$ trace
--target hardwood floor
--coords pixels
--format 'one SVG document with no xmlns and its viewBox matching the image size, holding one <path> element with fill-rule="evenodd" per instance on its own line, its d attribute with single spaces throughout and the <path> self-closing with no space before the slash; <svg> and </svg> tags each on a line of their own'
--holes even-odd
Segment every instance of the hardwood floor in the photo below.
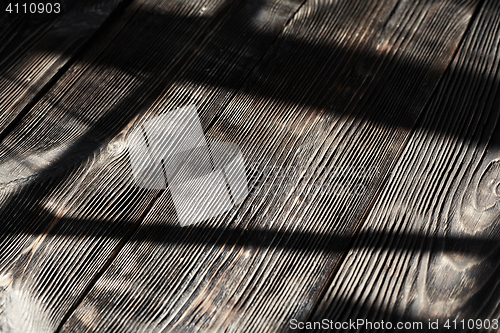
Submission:
<svg viewBox="0 0 500 333">
<path fill-rule="evenodd" d="M 22 17 L 2 17 L 0 63 L 0 127 L 0 328 L 12 332 L 294 332 L 291 322 L 331 320 L 418 321 L 457 319 L 498 319 L 498 250 L 497 235 L 499 185 L 498 82 L 499 5 L 493 0 L 374 0 L 255 0 L 75 1 L 69 10 L 36 26 L 26 24 Z M 238 144 L 245 161 L 249 193 L 243 202 L 225 213 L 196 224 L 180 227 L 170 191 L 141 189 L 135 184 L 126 143 L 132 132 L 160 114 L 187 105 L 195 105 L 207 140 Z"/>
<path fill-rule="evenodd" d="M 373 320 L 437 318 L 444 322 L 449 319 L 498 319 L 498 280 L 496 276 L 499 268 L 498 253 L 498 201 L 500 136 L 498 132 L 499 100 L 499 3 L 487 0 L 420 120 L 391 176 L 356 238 L 356 242 L 338 271 L 315 316 L 344 320 L 351 317 L 367 317 Z"/>
</svg>

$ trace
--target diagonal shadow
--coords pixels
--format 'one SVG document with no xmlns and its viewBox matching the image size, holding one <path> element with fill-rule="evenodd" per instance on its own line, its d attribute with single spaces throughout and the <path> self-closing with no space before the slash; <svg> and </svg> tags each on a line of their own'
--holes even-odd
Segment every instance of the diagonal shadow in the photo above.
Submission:
<svg viewBox="0 0 500 333">
<path fill-rule="evenodd" d="M 342 115 L 352 104 L 350 96 L 361 93 L 365 87 L 367 77 L 370 85 L 364 104 L 355 106 L 353 115 L 360 115 L 375 126 L 390 126 L 411 130 L 422 108 L 415 110 L 413 101 L 428 97 L 437 85 L 427 82 L 437 82 L 450 58 L 441 60 L 434 67 L 415 56 L 406 59 L 379 49 L 390 49 L 390 43 L 385 45 L 392 17 L 372 28 L 380 30 L 380 34 L 361 45 L 354 38 L 351 44 L 333 44 L 317 43 L 313 40 L 288 36 L 275 44 L 276 34 L 261 31 L 255 23 L 264 2 L 260 0 L 231 4 L 225 13 L 228 17 L 209 34 L 217 34 L 219 39 L 229 41 L 235 45 L 232 49 L 241 49 L 248 41 L 260 39 L 263 53 L 269 44 L 274 44 L 253 72 L 266 79 L 255 82 L 245 82 L 248 75 L 247 66 L 255 62 L 253 54 L 246 55 L 240 59 L 238 66 L 234 66 L 232 57 L 221 53 L 221 46 L 215 43 L 206 43 L 196 55 L 194 65 L 182 68 L 182 75 L 176 77 L 176 83 L 194 84 L 230 91 L 234 91 L 260 99 L 270 99 L 285 105 L 295 105 L 323 109 L 327 113 Z M 156 29 L 149 29 L 133 41 L 127 40 L 121 36 L 123 45 L 118 52 L 90 60 L 93 65 L 115 68 L 135 76 L 139 75 L 149 77 L 158 74 L 158 64 L 164 61 L 160 57 L 148 63 L 139 63 L 136 54 L 138 49 L 147 49 L 151 55 L 161 54 L 166 46 L 162 43 L 151 43 L 156 37 Z M 146 6 L 139 10 L 141 17 L 148 17 L 148 24 L 161 26 L 161 22 L 169 22 L 173 27 L 185 24 L 189 26 L 201 26 L 206 23 L 206 18 L 159 13 Z M 446 48 L 449 41 L 438 36 L 425 36 L 427 46 L 431 48 Z M 393 75 L 378 76 L 379 72 L 388 70 L 393 73 L 403 72 L 408 74 L 403 81 L 395 81 Z M 355 26 L 360 17 L 345 17 L 345 25 Z M 396 3 L 390 10 L 394 16 L 400 4 Z M 463 76 L 467 77 L 476 74 L 464 69 Z M 205 127 L 212 123 L 214 119 L 203 119 Z M 301 70 L 290 71 L 287 67 L 288 63 Z M 228 67 L 232 68 L 232 74 L 229 78 L 225 73 Z M 172 48 L 182 45 L 177 41 L 172 41 Z M 238 11 L 237 20 L 229 16 Z M 391 101 L 393 107 L 387 108 L 386 101 Z M 407 110 L 403 117 L 400 110 Z M 407 98 L 416 93 L 416 98 Z M 43 51 L 43 45 L 36 45 Z M 304 90 L 308 85 L 314 88 Z"/>
<path fill-rule="evenodd" d="M 207 27 L 179 54 L 175 53 L 172 59 L 172 53 L 161 55 L 159 59 L 142 63 L 142 68 L 159 69 L 158 63 L 163 63 L 162 69 L 170 67 L 160 80 L 156 75 L 147 76 L 139 87 L 130 91 L 124 96 L 110 109 L 104 112 L 98 117 L 94 116 L 94 120 L 87 130 L 76 140 L 66 147 L 60 156 L 52 159 L 49 165 L 37 171 L 26 180 L 34 186 L 23 187 L 5 200 L 1 212 L 1 238 L 5 240 L 7 235 L 4 231 L 15 229 L 18 235 L 43 235 L 58 222 L 58 218 L 44 213 L 38 206 L 38 202 L 53 192 L 62 184 L 78 174 L 80 166 L 85 164 L 99 153 L 102 149 L 137 117 L 146 112 L 184 64 L 185 60 L 191 58 L 189 52 L 198 47 L 201 42 L 218 22 L 219 17 L 224 17 L 230 7 L 230 1 L 221 5 L 218 12 L 211 18 L 198 24 L 203 24 Z M 5 136 L 1 144 L 4 155 L 0 159 L 13 158 L 18 163 L 23 163 L 23 154 L 16 153 L 14 149 L 17 145 L 12 145 L 11 138 L 24 134 L 16 130 L 23 125 L 20 118 L 10 135 Z M 147 200 L 148 194 L 141 190 L 131 189 L 132 195 Z M 184 44 L 183 35 L 168 40 L 173 44 Z M 0 260 L 1 266 L 14 258 L 3 255 Z M 106 24 L 100 34 L 104 35 L 113 28 L 110 24 Z M 155 21 L 160 26 L 171 25 L 173 22 Z M 21 211 L 14 208 L 19 202 L 25 203 Z M 56 102 L 51 107 L 55 110 L 63 108 Z M 128 228 L 117 232 L 123 236 Z M 159 28 L 153 25 L 151 31 Z M 129 53 L 123 59 L 129 60 Z M 70 115 L 74 110 L 66 110 Z M 50 129 L 45 134 L 50 137 Z M 11 247 L 8 241 L 4 246 Z M 122 50 L 113 50 L 119 54 Z M 86 58 L 84 53 L 80 58 Z"/>
<path fill-rule="evenodd" d="M 237 226 L 233 228 L 208 226 L 204 223 L 182 227 L 176 221 L 176 214 L 171 210 L 167 210 L 165 214 L 166 221 L 159 221 L 146 225 L 142 224 L 133 237 L 133 241 L 162 243 L 169 244 L 189 244 L 224 245 L 230 248 L 246 247 L 250 248 L 265 247 L 300 251 L 317 250 L 328 252 L 340 252 L 345 250 L 347 245 L 352 243 L 352 234 L 327 234 L 308 231 L 301 231 L 279 230 L 256 228 L 244 228 Z M 386 239 L 385 244 L 391 243 L 393 250 L 411 250 L 414 244 L 432 244 L 434 249 L 445 253 L 464 254 L 474 254 L 479 257 L 488 255 L 499 250 L 500 244 L 500 235 L 492 234 L 490 238 L 465 235 L 446 236 L 430 235 L 425 235 L 394 231 L 380 231 L 360 231 L 357 237 L 364 239 Z M 62 218 L 59 224 L 72 227 L 71 229 L 55 227 L 47 234 L 81 238 L 95 238 L 101 236 L 101 231 L 110 229 L 125 230 L 131 229 L 134 223 L 120 220 L 93 220 Z M 88 225 L 98 225 L 101 230 L 93 229 L 88 230 Z M 363 248 L 373 246 L 373 242 L 369 243 L 364 242 Z M 4 234 L 17 231 L 8 229 L 3 231 Z M 205 235 L 213 235 L 213 238 L 207 239 Z M 362 246 L 356 243 L 352 246 Z M 51 214 L 45 210 L 44 214 Z M 332 220 L 333 225 L 338 222 Z M 121 237 L 117 235 L 112 237 Z"/>
<path fill-rule="evenodd" d="M 380 63 L 380 55 L 370 49 L 376 41 L 362 49 L 337 47 L 332 45 L 320 45 L 303 40 L 286 38 L 286 44 L 272 46 L 292 51 L 290 58 L 300 57 L 303 50 L 313 56 L 307 60 L 311 64 L 297 73 L 304 81 L 314 83 L 319 89 L 312 89 L 306 97 L 300 90 L 302 85 L 295 85 L 296 80 L 288 78 L 286 68 L 278 66 L 268 71 L 270 65 L 276 58 L 266 57 L 256 70 L 265 73 L 270 78 L 259 85 L 244 84 L 241 74 L 248 78 L 249 73 L 236 69 L 229 79 L 218 80 L 225 68 L 226 63 L 220 64 L 219 49 L 209 43 L 201 45 L 201 41 L 212 32 L 207 32 L 195 43 L 195 48 L 203 46 L 202 51 L 197 54 L 196 61 L 215 69 L 214 72 L 199 71 L 197 66 L 182 67 L 182 76 L 176 75 L 184 64 L 182 60 L 163 79 L 161 83 L 155 83 L 157 88 L 148 92 L 148 82 L 155 82 L 152 74 L 158 72 L 158 63 L 169 63 L 173 59 L 165 59 L 142 63 L 138 69 L 134 56 L 134 50 L 142 48 L 140 44 L 135 48 L 126 47 L 112 54 L 119 57 L 105 56 L 93 60 L 96 65 L 117 67 L 132 74 L 140 73 L 148 78 L 144 83 L 144 87 L 131 92 L 112 109 L 107 111 L 90 126 L 88 131 L 70 146 L 65 149 L 64 154 L 32 177 L 43 186 L 28 187 L 23 191 L 29 195 L 36 193 L 37 198 L 44 198 L 68 178 L 75 170 L 114 138 L 138 115 L 144 113 L 155 100 L 174 79 L 181 82 L 188 82 L 255 95 L 259 98 L 275 99 L 294 104 L 305 104 L 328 109 L 329 100 L 320 97 L 335 93 L 339 104 L 328 111 L 333 113 L 337 110 L 346 110 L 349 102 L 348 96 L 353 90 L 356 82 L 363 80 L 364 76 L 372 76 L 376 74 L 374 70 Z M 412 99 L 404 95 L 394 97 L 394 84 L 400 86 L 400 82 L 385 84 L 381 81 L 373 84 L 377 87 L 370 92 L 374 99 L 368 99 L 367 103 L 374 102 L 368 110 L 358 110 L 363 118 L 372 123 L 394 126 L 408 129 L 412 127 L 418 114 L 410 114 L 406 116 L 398 116 L 392 112 L 379 112 L 382 103 L 390 98 L 396 99 L 394 110 L 411 108 Z M 207 31 L 214 29 L 225 38 L 230 39 L 236 31 L 252 39 L 261 38 L 268 41 L 265 45 L 270 44 L 275 36 L 260 32 L 249 21 L 233 20 L 229 19 L 221 29 L 216 21 Z M 402 61 L 395 64 L 393 71 L 403 71 L 415 81 L 428 81 L 440 71 L 432 68 L 426 68 L 415 62 Z M 149 31 L 155 31 L 154 25 L 166 21 L 176 26 L 183 21 L 195 26 L 207 23 L 203 20 L 190 17 L 172 16 L 150 12 L 143 8 L 141 15 L 151 17 L 152 27 Z M 257 16 L 261 6 L 258 2 L 249 2 L 248 5 L 222 7 L 218 16 L 223 17 L 238 9 L 249 17 Z M 318 80 L 317 76 L 323 65 L 338 56 L 347 66 L 338 66 L 340 72 L 332 74 L 328 81 Z M 4 210 L 3 221 L 19 218 L 28 221 L 31 214 L 37 215 L 41 213 L 39 207 L 12 215 Z M 1 148 L 10 152 L 8 156 L 23 160 L 22 154 L 16 155 L 16 151 L 8 146 L 9 142 L 6 137 Z M 10 197 L 4 207 L 24 201 L 22 192 Z M 162 44 L 157 42 L 150 51 L 151 54 L 161 54 Z M 204 120 L 207 131 L 215 119 Z M 6 227 L 4 234 L 12 234 L 16 228 Z M 421 92 L 425 96 L 435 87 L 429 87 Z M 465 77 L 471 77 L 471 72 L 464 71 L 461 75 Z M 343 82 L 340 78 L 349 77 L 349 81 L 355 83 Z M 147 92 L 150 98 L 145 100 L 141 97 Z M 30 229 L 36 234 L 42 233 L 39 229 Z M 147 193 L 132 188 L 133 193 Z M 496 78 L 488 77 L 484 81 L 492 81 Z M 228 129 L 235 125 L 226 124 Z M 251 60 L 243 58 L 243 63 Z M 133 102 L 141 99 L 140 103 Z"/>
<path fill-rule="evenodd" d="M 318 45 L 302 40 L 287 40 L 286 45 L 276 45 L 277 49 L 285 47 L 291 52 L 290 57 L 301 57 L 304 50 L 313 55 L 308 60 L 311 64 L 292 76 L 287 73 L 286 66 L 270 68 L 270 64 L 275 58 L 266 58 L 257 71 L 270 77 L 255 89 L 253 84 L 244 84 L 248 73 L 237 68 L 231 78 L 222 81 L 218 79 L 229 60 L 220 60 L 215 46 L 206 46 L 197 59 L 214 70 L 200 73 L 198 67 L 190 67 L 182 72 L 182 81 L 250 94 L 262 99 L 275 99 L 287 104 L 306 105 L 326 109 L 330 112 L 343 115 L 348 108 L 350 95 L 367 75 L 373 78 L 375 88 L 368 93 L 372 96 L 356 111 L 370 123 L 411 129 L 420 110 L 404 116 L 398 115 L 398 110 L 411 108 L 412 99 L 407 97 L 409 92 L 420 86 L 412 83 L 398 96 L 394 96 L 394 89 L 403 82 L 390 82 L 390 76 L 384 81 L 375 77 L 380 66 L 394 66 L 393 71 L 408 73 L 408 81 L 421 82 L 433 82 L 441 71 L 416 62 L 387 63 L 368 48 L 362 49 L 328 45 Z M 58 220 L 58 224 L 47 234 L 82 237 L 119 237 L 134 225 L 121 219 L 115 221 L 60 218 L 41 208 L 38 201 L 49 195 L 61 184 L 72 177 L 80 166 L 122 131 L 134 118 L 147 110 L 163 91 L 166 85 L 179 78 L 176 74 L 181 70 L 181 65 L 173 69 L 154 90 L 148 93 L 151 97 L 145 101 L 143 96 L 158 69 L 158 59 L 138 67 L 133 49 L 124 47 L 119 57 L 101 57 L 96 60 L 95 65 L 116 67 L 135 75 L 139 73 L 146 76 L 144 87 L 131 92 L 114 107 L 106 112 L 92 124 L 88 131 L 66 149 L 63 155 L 35 175 L 35 181 L 8 199 L 2 214 L 2 237 L 4 241 L 9 235 L 26 234 L 37 235 L 47 233 L 46 224 L 40 222 Z M 202 234 L 217 233 L 217 239 L 203 240 L 209 244 L 229 244 L 254 247 L 272 246 L 307 251 L 313 247 L 325 251 L 345 251 L 353 238 L 348 235 L 327 235 L 304 232 L 215 228 L 199 226 L 185 228 L 163 225 L 142 225 L 133 238 L 165 243 L 198 243 Z M 442 244 L 445 252 L 488 254 L 499 245 L 497 239 L 424 237 L 417 235 L 404 235 L 415 242 L 426 242 L 431 240 L 437 244 Z M 253 26 L 238 21 L 225 26 L 228 39 L 235 31 L 245 31 L 252 39 L 261 38 L 272 42 L 274 36 L 256 31 Z M 184 22 L 193 18 L 171 16 L 145 12 L 144 15 L 151 15 L 153 22 Z M 295 84 L 300 76 L 303 83 L 311 83 L 315 88 L 306 96 Z M 336 58 L 342 59 L 336 73 L 332 73 L 324 66 Z M 15 203 L 26 202 L 27 197 L 34 199 L 33 205 L 21 211 L 15 209 Z M 144 197 L 148 191 L 132 188 L 127 190 L 132 197 Z M 395 99 L 391 112 L 380 112 L 385 101 Z M 375 233 L 368 236 L 399 238 L 401 233 Z M 13 225 L 11 221 L 27 221 L 38 220 L 38 225 Z M 423 96 L 428 96 L 435 86 L 426 86 L 418 92 Z M 162 53 L 163 46 L 159 44 L 152 47 L 150 54 Z M 333 98 L 332 93 L 340 102 L 333 107 L 327 106 Z M 317 75 L 322 71 L 329 73 L 327 81 Z M 215 119 L 207 119 L 205 124 L 208 129 Z M 407 243 L 399 241 L 398 246 L 404 249 Z M 468 77 L 474 74 L 464 70 L 463 76 Z M 207 34 L 198 38 L 198 47 Z M 240 24 L 231 32 L 232 24 Z M 194 25 L 207 23 L 195 20 Z M 9 144 L 8 136 L 2 144 Z M 220 15 L 227 13 L 226 6 Z M 155 38 L 152 28 L 150 38 Z M 495 80 L 492 78 L 480 78 L 484 80 Z"/>
</svg>

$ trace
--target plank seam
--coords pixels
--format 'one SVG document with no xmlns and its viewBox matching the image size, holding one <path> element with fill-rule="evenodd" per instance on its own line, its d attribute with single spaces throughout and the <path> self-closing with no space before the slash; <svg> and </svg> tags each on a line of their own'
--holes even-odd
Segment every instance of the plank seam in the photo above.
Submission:
<svg viewBox="0 0 500 333">
<path fill-rule="evenodd" d="M 123 237 L 119 242 L 100 270 L 95 274 L 91 281 L 90 281 L 76 301 L 67 312 L 54 332 L 55 333 L 60 333 L 64 325 L 88 294 L 100 278 L 109 267 L 125 245 L 141 224 L 143 220 L 147 217 L 151 209 L 157 201 L 165 191 L 165 189 L 159 191 L 157 195 L 153 198 L 144 211 L 134 224 Z"/>
<path fill-rule="evenodd" d="M 91 35 L 84 43 L 77 47 L 77 51 L 75 53 L 48 81 L 33 97 L 22 109 L 18 114 L 5 128 L 0 134 L 0 145 L 4 141 L 7 136 L 13 132 L 16 127 L 20 124 L 22 120 L 28 113 L 58 81 L 76 61 L 79 58 L 87 51 L 95 40 L 107 29 L 111 26 L 113 22 L 117 20 L 120 16 L 130 4 L 133 0 L 122 0 L 117 6 L 98 28 Z"/>
<path fill-rule="evenodd" d="M 182 56 L 177 60 L 175 65 L 170 71 L 173 75 L 167 75 L 157 86 L 146 100 L 142 106 L 143 110 L 149 108 L 157 99 L 170 85 L 181 72 L 184 67 L 189 65 L 192 59 L 196 58 L 196 51 L 202 47 L 207 39 L 211 34 L 223 20 L 218 18 L 225 17 L 232 7 L 233 2 L 231 0 L 228 5 L 224 6 L 215 16 L 211 21 L 215 23 L 215 27 L 210 23 L 186 50 Z M 127 232 L 122 238 L 104 264 L 94 276 L 85 288 L 77 300 L 66 313 L 59 324 L 54 333 L 60 333 L 66 323 L 87 296 L 97 282 L 110 266 L 123 248 L 131 238 L 151 211 L 165 190 L 161 190 L 151 201 L 137 221 Z M 277 33 L 273 41 L 270 43 L 267 51 L 263 53 L 255 63 L 254 67 L 250 70 L 240 86 L 233 91 L 232 95 L 228 99 L 224 108 L 234 99 L 244 86 L 252 74 L 275 44 L 286 28 L 295 17 L 300 10 L 309 0 L 304 0 L 295 10 L 282 27 L 281 31 Z M 209 124 L 206 129 L 207 132 L 216 122 L 219 117 L 215 117 Z M 0 143 L 4 138 L 0 136 Z"/>
<path fill-rule="evenodd" d="M 233 1 L 229 1 L 226 5 L 221 8 L 214 16 L 211 21 L 186 49 L 182 55 L 175 61 L 175 65 L 168 71 L 174 75 L 167 75 L 157 84 L 157 88 L 152 91 L 142 106 L 143 109 L 148 108 L 153 104 L 162 93 L 167 85 L 167 88 L 175 79 L 177 75 L 181 72 L 182 68 L 189 64 L 194 57 L 198 49 L 203 46 L 204 42 L 223 20 L 222 18 L 229 12 L 233 5 Z M 157 201 L 166 190 L 161 190 L 151 201 L 132 227 L 127 232 L 121 239 L 104 264 L 92 278 L 73 305 L 68 310 L 57 327 L 54 333 L 60 333 L 66 323 L 88 294 L 100 278 L 106 271 L 123 248 L 128 242 L 150 212 Z M 131 2 L 131 0 L 124 0 L 124 2 Z M 124 5 L 121 12 L 127 7 Z"/>
</svg>

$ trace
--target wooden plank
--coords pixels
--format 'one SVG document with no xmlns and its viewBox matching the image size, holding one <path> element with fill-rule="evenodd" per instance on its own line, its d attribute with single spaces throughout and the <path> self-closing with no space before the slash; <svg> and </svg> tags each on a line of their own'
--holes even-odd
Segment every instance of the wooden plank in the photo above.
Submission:
<svg viewBox="0 0 500 333">
<path fill-rule="evenodd" d="M 486 1 L 453 62 L 410 140 L 355 242 L 321 302 L 312 320 L 330 319 L 337 321 L 364 319 L 371 321 L 420 321 L 427 325 L 429 319 L 434 322 L 439 319 L 441 331 L 447 319 L 460 321 L 464 319 L 467 326 L 469 319 L 498 319 L 500 315 L 498 308 L 500 293 L 498 285 L 499 249 L 498 232 L 500 176 L 499 170 L 500 134 L 498 121 L 500 102 L 499 80 L 500 50 L 500 22 L 498 18 L 500 4 L 495 1 Z M 458 332 L 463 327 L 459 321 Z"/>
<path fill-rule="evenodd" d="M 115 153 L 120 147 L 115 145 L 105 146 L 111 137 L 138 113 L 137 108 L 162 80 L 166 78 L 184 52 L 200 37 L 221 8 L 226 8 L 225 3 L 212 2 L 155 2 L 133 3 L 120 20 L 98 39 L 93 48 L 84 54 L 25 117 L 12 133 L 1 144 L 2 181 L 2 203 L 1 268 L 8 284 L 1 326 L 20 331 L 53 331 L 85 287 L 112 252 L 119 240 L 140 217 L 154 195 L 125 187 L 120 173 L 102 184 L 99 176 L 115 166 Z M 129 222 L 125 225 L 100 225 L 98 220 L 107 214 L 114 214 L 114 218 Z M 164 19 L 169 15 L 199 18 L 193 21 Z M 63 230 L 73 236 L 56 237 L 57 230 Z M 131 43 L 137 47 L 131 50 L 123 50 Z M 109 186 L 112 190 L 96 189 L 100 186 Z M 80 273 L 82 262 L 89 262 Z M 129 200 L 135 204 L 126 206 Z"/>
<path fill-rule="evenodd" d="M 149 119 L 162 112 L 191 103 L 200 107 L 200 115 L 209 141 L 228 141 L 240 146 L 249 168 L 252 188 L 243 204 L 218 217 L 187 227 L 179 227 L 172 199 L 168 191 L 161 195 L 137 231 L 98 280 L 61 331 L 149 332 L 154 331 L 273 332 L 289 330 L 288 321 L 293 318 L 304 319 L 310 311 L 328 277 L 346 250 L 350 236 L 357 227 L 399 155 L 416 120 L 452 57 L 477 3 L 464 1 L 370 1 L 333 1 L 309 1 L 303 5 L 234 98 L 206 101 L 205 95 L 226 87 L 214 78 L 215 87 L 199 77 L 208 60 L 216 58 L 218 45 L 227 44 L 226 33 L 239 35 L 241 19 L 230 20 L 199 53 L 199 57 L 177 77 L 176 82 L 149 110 Z"/>
<path fill-rule="evenodd" d="M 21 331 L 54 331 L 58 328 L 86 288 L 113 255 L 115 249 L 140 220 L 157 194 L 135 188 L 123 139 L 128 127 L 145 119 L 141 114 L 145 105 L 151 104 L 162 90 L 169 87 L 177 72 L 189 63 L 197 50 L 213 38 L 211 31 L 230 19 L 240 25 L 239 32 L 250 33 L 254 28 L 262 31 L 236 43 L 233 31 L 224 31 L 204 54 L 202 66 L 213 61 L 215 55 L 219 65 L 215 76 L 204 67 L 198 71 L 207 84 L 204 98 L 211 106 L 230 98 L 239 87 L 228 88 L 232 84 L 242 83 L 300 3 L 295 1 L 264 2 L 258 6 L 249 1 L 235 3 L 216 1 L 145 1 L 132 3 L 115 25 L 111 26 L 97 38 L 93 47 L 74 63 L 67 72 L 27 115 L 10 135 L 2 142 L 0 160 L 1 203 L 0 264 L 4 286 L 2 295 L 4 311 L 0 317 L 4 326 Z M 213 89 L 217 82 L 227 82 L 227 88 Z"/>
<path fill-rule="evenodd" d="M 37 97 L 48 83 L 53 82 L 66 69 L 67 65 L 74 56 L 85 47 L 85 43 L 119 4 L 121 0 L 96 0 L 94 1 L 82 1 L 75 5 L 72 9 L 56 18 L 31 26 L 23 19 L 24 15 L 17 14 L 15 18 L 3 22 L 5 30 L 0 36 L 0 41 L 2 49 L 0 53 L 0 91 L 2 91 L 0 98 L 0 138 L 3 138 L 10 129 L 6 128 L 15 120 L 22 116 L 23 111 L 36 101 Z"/>
</svg>

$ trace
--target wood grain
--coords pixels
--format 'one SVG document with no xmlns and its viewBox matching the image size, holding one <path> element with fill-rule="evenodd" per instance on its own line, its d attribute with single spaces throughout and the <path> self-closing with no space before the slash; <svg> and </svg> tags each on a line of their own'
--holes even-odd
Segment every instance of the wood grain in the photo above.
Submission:
<svg viewBox="0 0 500 333">
<path fill-rule="evenodd" d="M 486 1 L 453 62 L 411 138 L 354 244 L 332 282 L 312 319 L 319 320 L 326 318 L 338 321 L 360 318 L 375 321 L 417 320 L 426 323 L 440 318 L 442 331 L 446 331 L 442 326 L 448 319 L 465 320 L 466 326 L 469 319 L 498 319 L 500 294 L 498 285 L 499 259 L 499 233 L 500 134 L 498 121 L 500 104 L 500 39 L 499 2 Z M 474 331 L 480 331 L 474 324 Z"/>
<path fill-rule="evenodd" d="M 265 332 L 288 331 L 289 319 L 306 319 L 329 276 L 341 259 L 351 236 L 364 216 L 403 149 L 412 127 L 453 56 L 477 4 L 472 1 L 430 1 L 426 2 L 372 1 L 367 6 L 365 1 L 307 1 L 295 15 L 255 69 L 234 96 L 223 92 L 231 85 L 226 80 L 217 81 L 219 59 L 215 52 L 242 29 L 241 19 L 228 20 L 198 52 L 197 57 L 176 76 L 176 82 L 149 108 L 147 119 L 175 107 L 193 103 L 200 108 L 200 115 L 209 140 L 234 142 L 239 145 L 249 166 L 250 194 L 242 205 L 216 218 L 185 228 L 178 226 L 172 200 L 168 191 L 162 194 L 131 239 L 119 253 L 63 327 L 62 331 L 150 332 L 155 331 L 236 331 Z M 204 68 L 213 73 L 213 82 L 205 77 Z M 228 63 L 237 68 L 240 61 Z"/>
<path fill-rule="evenodd" d="M 0 263 L 2 278 L 2 312 L 0 320 L 3 329 L 15 332 L 54 332 L 87 286 L 113 253 L 122 238 L 136 225 L 156 194 L 135 189 L 129 173 L 123 171 L 128 165 L 120 131 L 136 117 L 140 117 L 140 107 L 168 83 L 181 62 L 214 27 L 214 23 L 226 14 L 228 3 L 215 1 L 138 1 L 132 3 L 116 21 L 97 36 L 89 49 L 78 57 L 63 75 L 5 138 L 0 145 L 1 191 Z"/>
<path fill-rule="evenodd" d="M 96 0 L 80 2 L 71 9 L 55 18 L 35 25 L 28 25 L 23 15 L 19 14 L 13 18 L 2 22 L 4 26 L 0 34 L 0 41 L 2 45 L 0 51 L 0 89 L 2 93 L 0 97 L 0 138 L 4 137 L 12 128 L 6 128 L 35 103 L 46 85 L 58 78 L 59 74 L 64 72 L 71 59 L 85 47 L 85 43 L 100 26 L 121 1 Z"/>
</svg>

